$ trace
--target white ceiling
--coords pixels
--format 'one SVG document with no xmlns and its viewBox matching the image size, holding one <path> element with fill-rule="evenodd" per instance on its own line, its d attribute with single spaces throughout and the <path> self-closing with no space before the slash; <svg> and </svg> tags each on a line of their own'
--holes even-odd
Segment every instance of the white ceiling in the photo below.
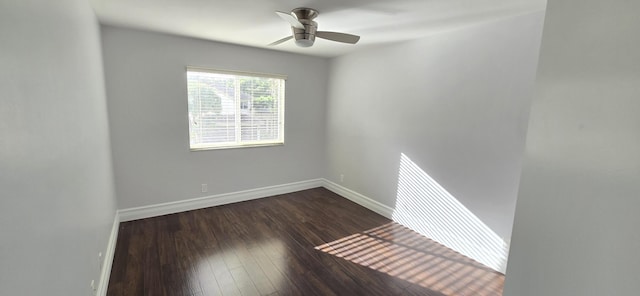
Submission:
<svg viewBox="0 0 640 296">
<path fill-rule="evenodd" d="M 101 23 L 224 42 L 326 57 L 338 56 L 369 46 L 409 40 L 461 26 L 542 10 L 546 4 L 545 0 L 346 0 L 90 0 Z M 269 48 L 267 44 L 291 34 L 290 26 L 275 14 L 275 10 L 287 12 L 296 7 L 309 7 L 319 11 L 320 15 L 315 19 L 318 23 L 318 30 L 343 32 L 362 36 L 360 42 L 354 46 L 318 39 L 311 48 L 296 47 L 293 41 Z"/>
</svg>

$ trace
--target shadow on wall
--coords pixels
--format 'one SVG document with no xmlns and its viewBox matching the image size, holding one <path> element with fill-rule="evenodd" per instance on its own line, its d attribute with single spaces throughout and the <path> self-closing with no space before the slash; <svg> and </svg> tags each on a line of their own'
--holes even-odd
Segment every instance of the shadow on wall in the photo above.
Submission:
<svg viewBox="0 0 640 296">
<path fill-rule="evenodd" d="M 439 184 L 409 158 L 405 154 L 401 154 L 395 209 L 393 213 L 393 220 L 452 249 L 481 263 L 497 271 L 505 272 L 508 253 L 508 245 L 494 232 L 444 188 Z"/>
</svg>

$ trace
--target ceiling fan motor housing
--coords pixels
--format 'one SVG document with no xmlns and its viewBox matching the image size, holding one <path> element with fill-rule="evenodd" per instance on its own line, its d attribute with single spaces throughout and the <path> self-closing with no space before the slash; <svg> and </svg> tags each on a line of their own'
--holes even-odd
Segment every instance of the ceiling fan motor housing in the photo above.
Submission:
<svg viewBox="0 0 640 296">
<path fill-rule="evenodd" d="M 313 45 L 315 40 L 317 28 L 317 22 L 307 19 L 298 19 L 304 25 L 305 29 L 299 29 L 292 26 L 293 36 L 294 36 L 296 45 L 303 47 L 309 47 Z"/>
<path fill-rule="evenodd" d="M 303 47 L 309 47 L 313 45 L 315 40 L 315 36 L 317 29 L 317 23 L 312 20 L 318 16 L 319 12 L 313 9 L 301 7 L 301 8 L 292 9 L 292 13 L 296 15 L 297 19 L 304 25 L 305 29 L 299 29 L 292 27 L 293 35 L 294 36 L 296 45 Z"/>
</svg>

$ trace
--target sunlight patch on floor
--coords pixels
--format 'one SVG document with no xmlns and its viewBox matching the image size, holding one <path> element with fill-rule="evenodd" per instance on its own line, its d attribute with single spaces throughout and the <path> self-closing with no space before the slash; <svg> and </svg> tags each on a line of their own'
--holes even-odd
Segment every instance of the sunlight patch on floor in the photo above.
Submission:
<svg viewBox="0 0 640 296">
<path fill-rule="evenodd" d="M 330 254 L 403 280 L 410 284 L 418 285 L 446 295 L 501 295 L 504 276 L 454 251 L 395 222 L 390 223 L 359 233 L 348 236 L 316 247 L 317 250 Z"/>
</svg>

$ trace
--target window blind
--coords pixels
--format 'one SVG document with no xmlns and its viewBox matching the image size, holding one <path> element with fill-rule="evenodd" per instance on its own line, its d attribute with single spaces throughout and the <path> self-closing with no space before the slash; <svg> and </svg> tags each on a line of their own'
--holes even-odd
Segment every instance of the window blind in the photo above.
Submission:
<svg viewBox="0 0 640 296">
<path fill-rule="evenodd" d="M 270 77 L 264 74 L 251 75 L 246 73 L 223 71 L 193 69 L 187 68 L 188 109 L 190 148 L 193 150 L 279 144 L 284 144 L 283 128 L 284 124 L 284 101 L 285 79 L 279 76 Z"/>
</svg>

